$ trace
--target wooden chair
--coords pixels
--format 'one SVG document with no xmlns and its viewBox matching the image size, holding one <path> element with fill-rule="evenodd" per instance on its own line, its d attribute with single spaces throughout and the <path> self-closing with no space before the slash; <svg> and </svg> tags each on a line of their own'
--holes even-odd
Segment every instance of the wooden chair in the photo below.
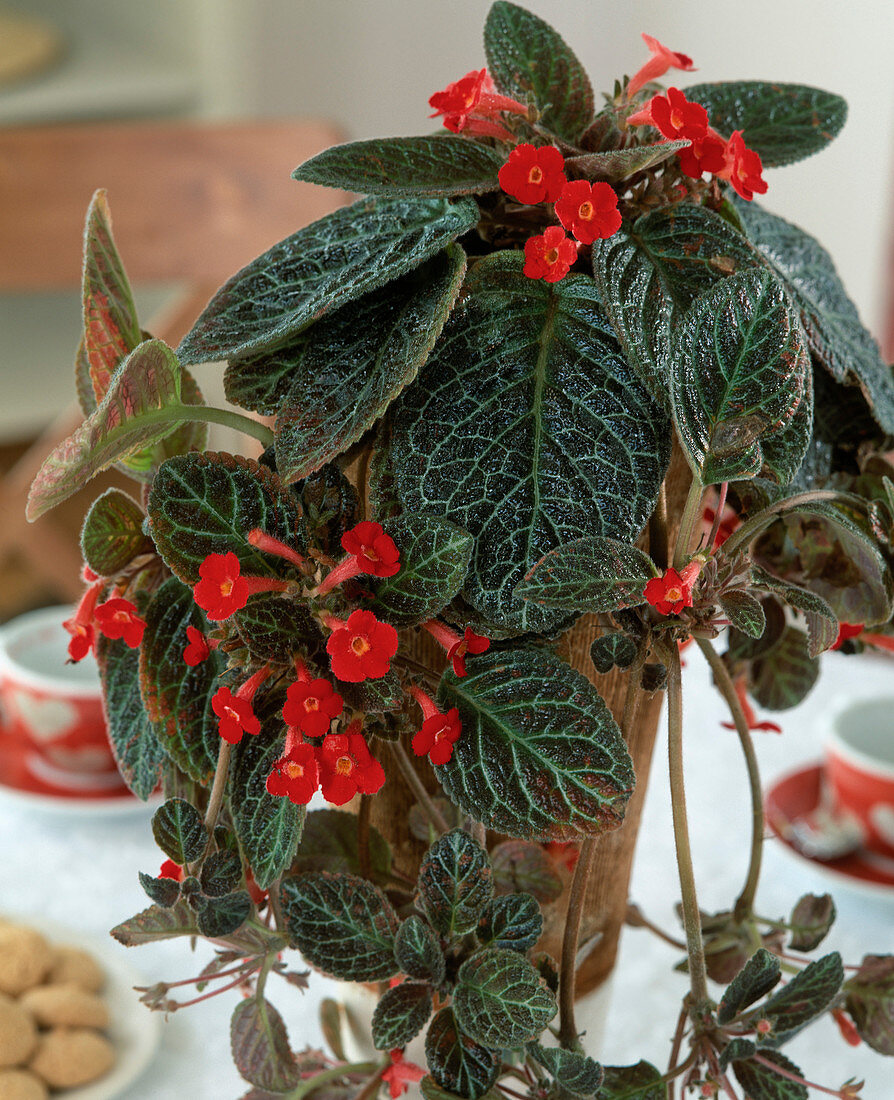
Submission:
<svg viewBox="0 0 894 1100">
<path fill-rule="evenodd" d="M 186 288 L 166 313 L 142 324 L 175 347 L 219 284 L 281 238 L 339 206 L 344 194 L 289 179 L 295 165 L 341 139 L 335 127 L 321 122 L 284 120 L 235 124 L 143 123 L 26 127 L 0 131 L 0 293 L 69 289 L 79 294 L 84 215 L 93 192 L 100 186 L 108 190 L 116 242 L 132 284 L 178 283 Z M 49 451 L 81 421 L 79 409 L 72 405 L 59 415 L 0 481 L 0 559 L 18 550 L 30 567 L 63 598 L 71 599 L 80 591 L 77 518 L 98 491 L 96 481 L 75 498 L 65 517 L 53 512 L 31 525 L 24 520 L 24 506 L 31 480 Z M 48 406 L 48 421 L 63 403 L 54 393 Z"/>
</svg>

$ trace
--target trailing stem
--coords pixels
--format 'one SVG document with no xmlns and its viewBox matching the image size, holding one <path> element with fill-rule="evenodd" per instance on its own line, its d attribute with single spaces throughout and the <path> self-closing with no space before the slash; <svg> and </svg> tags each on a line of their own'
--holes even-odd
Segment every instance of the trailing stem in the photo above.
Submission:
<svg viewBox="0 0 894 1100">
<path fill-rule="evenodd" d="M 401 771 L 404 778 L 415 795 L 422 809 L 435 829 L 442 834 L 449 831 L 449 825 L 433 802 L 429 794 L 413 766 L 403 746 L 399 741 L 391 742 L 392 754 Z"/>
<path fill-rule="evenodd" d="M 221 739 L 212 788 L 203 823 L 210 834 L 213 830 L 221 808 L 225 792 L 231 752 L 231 744 Z"/>
<path fill-rule="evenodd" d="M 849 499 L 850 495 L 831 490 L 814 490 L 778 501 L 746 520 L 724 543 L 723 552 L 728 557 L 741 547 L 746 547 L 776 516 L 785 512 L 796 510 L 801 505 L 825 501 L 841 501 Z M 860 505 L 865 503 L 859 498 L 855 498 Z"/>
<path fill-rule="evenodd" d="M 274 442 L 274 433 L 269 427 L 255 419 L 244 414 L 231 410 L 202 405 L 173 404 L 140 415 L 140 422 L 147 424 L 185 421 L 215 423 L 237 430 L 256 439 L 266 448 Z"/>
<path fill-rule="evenodd" d="M 673 562 L 674 569 L 679 570 L 685 565 L 685 561 L 688 556 L 696 525 L 701 515 L 701 510 L 704 488 L 696 477 L 692 477 L 681 520 L 681 524 L 675 547 Z"/>
</svg>

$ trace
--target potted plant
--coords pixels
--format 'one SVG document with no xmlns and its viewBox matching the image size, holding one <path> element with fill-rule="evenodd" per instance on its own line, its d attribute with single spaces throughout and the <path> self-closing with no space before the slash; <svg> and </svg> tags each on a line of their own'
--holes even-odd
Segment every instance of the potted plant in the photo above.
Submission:
<svg viewBox="0 0 894 1100">
<path fill-rule="evenodd" d="M 231 277 L 175 352 L 140 329 L 101 191 L 87 213 L 83 332 L 76 373 L 85 424 L 47 459 L 30 494 L 34 518 L 113 464 L 135 476 L 137 497 L 110 489 L 89 508 L 82 534 L 87 591 L 68 624 L 72 660 L 97 652 L 112 742 L 124 777 L 139 798 L 164 789 L 152 826 L 166 863 L 139 876 L 152 904 L 112 932 L 125 945 L 163 936 L 205 936 L 216 953 L 196 982 L 248 992 L 232 1014 L 233 1051 L 254 1096 L 396 1096 L 419 1079 L 425 1096 L 666 1097 L 681 1083 L 703 1096 L 807 1097 L 806 1077 L 778 1048 L 791 1035 L 826 1012 L 884 1054 L 894 1051 L 894 957 L 871 955 L 847 979 L 836 952 L 811 959 L 835 916 L 829 896 L 794 899 L 791 917 L 770 923 L 753 913 L 764 831 L 750 698 L 769 710 L 794 706 L 813 686 L 824 649 L 892 648 L 892 593 L 894 382 L 818 242 L 753 201 L 768 189 L 762 172 L 820 151 L 845 123 L 844 101 L 814 87 L 753 82 L 661 87 L 693 64 L 644 34 L 650 59 L 598 104 L 577 58 L 554 30 L 521 7 L 497 0 L 484 27 L 487 63 L 430 98 L 448 133 L 339 145 L 297 168 L 296 178 L 367 195 L 296 233 Z M 664 697 L 689 982 L 669 1068 L 601 1066 L 580 1041 L 574 998 L 601 983 L 614 963 L 645 777 Z M 705 653 L 744 750 L 754 811 L 748 879 L 725 913 L 699 912 L 683 795 L 680 649 L 692 640 Z M 333 1051 L 294 1053 L 268 993 L 297 948 L 312 967 L 347 982 L 380 983 L 369 1062 L 346 1063 L 331 1027 Z M 255 416 L 206 407 L 187 367 L 224 359 L 227 396 Z M 206 423 L 235 424 L 264 448 L 258 460 L 206 450 Z M 425 1067 L 409 1062 L 404 1047 L 425 1031 Z M 145 995 L 153 1008 L 177 1007 L 164 982 Z M 602 939 L 577 968 L 578 946 L 598 928 Z M 331 808 L 306 811 L 317 790 Z"/>
</svg>

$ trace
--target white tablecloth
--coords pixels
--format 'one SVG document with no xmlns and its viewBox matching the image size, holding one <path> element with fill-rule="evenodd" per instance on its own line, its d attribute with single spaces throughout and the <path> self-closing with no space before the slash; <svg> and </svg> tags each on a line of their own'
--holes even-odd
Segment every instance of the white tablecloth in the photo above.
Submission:
<svg viewBox="0 0 894 1100">
<path fill-rule="evenodd" d="M 155 874 L 162 858 L 151 837 L 148 812 L 117 821 L 95 822 L 54 817 L 4 802 L 0 791 L 0 911 L 36 915 L 101 939 L 111 926 L 149 904 L 137 881 L 138 869 Z M 736 736 L 718 725 L 725 716 L 722 702 L 710 687 L 708 670 L 700 654 L 689 649 L 684 674 L 688 798 L 701 907 L 711 911 L 730 906 L 740 888 L 747 860 L 748 798 Z M 672 970 L 678 954 L 644 930 L 628 930 L 624 937 L 604 1044 L 594 1055 L 609 1064 L 625 1064 L 644 1057 L 664 1067 L 686 977 Z M 149 1072 L 127 1092 L 128 1100 L 234 1100 L 249 1091 L 230 1061 L 228 1022 L 238 995 L 233 991 L 173 1015 L 164 1025 L 161 1047 Z M 879 659 L 852 660 L 828 654 L 819 686 L 802 706 L 781 716 L 785 735 L 758 734 L 758 752 L 765 781 L 794 766 L 820 757 L 823 723 L 836 697 L 894 692 L 894 665 Z M 678 896 L 664 758 L 665 740 L 660 738 L 642 825 L 631 896 L 651 919 L 677 934 L 673 905 Z M 893 1100 L 894 1064 L 866 1049 L 847 1047 L 832 1024 L 823 1021 L 789 1044 L 785 1051 L 815 1080 L 835 1088 L 852 1076 L 866 1078 L 865 1100 Z M 840 949 L 846 963 L 858 963 L 865 953 L 894 953 L 894 898 L 870 898 L 833 887 L 840 918 L 822 949 Z M 824 893 L 829 886 L 817 870 L 792 858 L 776 841 L 768 841 L 758 908 L 767 917 L 787 916 L 798 897 L 807 892 Z M 313 974 L 309 990 L 304 995 L 271 976 L 267 993 L 285 1017 L 293 1047 L 322 1044 L 316 1013 L 320 999 L 339 987 Z M 212 954 L 204 945 L 192 956 L 187 942 L 173 941 L 129 950 L 129 960 L 151 982 L 195 975 Z"/>
</svg>

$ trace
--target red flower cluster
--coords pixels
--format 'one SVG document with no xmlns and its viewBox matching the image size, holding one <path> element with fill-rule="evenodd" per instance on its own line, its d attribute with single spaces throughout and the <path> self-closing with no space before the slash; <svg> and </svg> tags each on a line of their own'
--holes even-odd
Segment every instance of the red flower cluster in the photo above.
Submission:
<svg viewBox="0 0 894 1100">
<path fill-rule="evenodd" d="M 527 115 L 527 107 L 516 100 L 497 94 L 494 84 L 486 69 L 468 72 L 463 78 L 447 85 L 444 90 L 434 93 L 429 100 L 429 105 L 436 109 L 430 117 L 444 116 L 444 126 L 456 134 L 464 130 L 468 133 L 496 137 L 502 140 L 513 140 L 513 136 L 499 121 L 500 112 Z"/>
<path fill-rule="evenodd" d="M 428 755 L 432 765 L 444 765 L 451 759 L 454 745 L 461 735 L 461 724 L 457 708 L 452 708 L 445 714 L 440 712 L 434 700 L 419 688 L 414 686 L 409 690 L 423 711 L 423 721 L 421 729 L 413 736 L 412 747 L 416 756 Z"/>
<path fill-rule="evenodd" d="M 686 607 L 692 607 L 692 586 L 702 567 L 700 562 L 692 561 L 680 574 L 675 568 L 668 568 L 662 576 L 650 579 L 643 591 L 643 595 L 647 602 L 662 615 L 678 614 Z"/>
<path fill-rule="evenodd" d="M 310 679 L 303 664 L 299 662 L 298 671 L 298 679 L 289 686 L 282 714 L 287 725 L 297 728 L 303 733 L 313 737 L 322 736 L 329 731 L 332 720 L 342 713 L 344 704 L 342 698 L 328 681 L 322 678 Z"/>
<path fill-rule="evenodd" d="M 385 676 L 390 668 L 390 662 L 398 648 L 398 635 L 394 627 L 387 623 L 379 621 L 371 611 L 358 609 L 352 612 L 346 621 L 331 617 L 326 621 L 332 632 L 326 646 L 333 674 L 340 680 L 356 683 Z"/>
<path fill-rule="evenodd" d="M 559 149 L 552 145 L 537 147 L 523 142 L 512 150 L 507 161 L 499 171 L 498 178 L 502 189 L 512 197 L 525 204 L 531 205 L 543 202 L 555 202 L 567 182 L 564 170 L 564 159 Z"/>
<path fill-rule="evenodd" d="M 642 36 L 652 56 L 634 75 L 628 83 L 626 96 L 631 99 L 644 84 L 658 79 L 662 76 L 671 68 L 675 68 L 685 71 L 694 71 L 693 61 L 688 55 L 670 50 L 653 37 L 642 32 Z"/>
<path fill-rule="evenodd" d="M 220 686 L 212 697 L 212 709 L 219 719 L 218 730 L 222 739 L 231 744 L 238 744 L 244 732 L 254 736 L 260 733 L 260 721 L 254 713 L 252 703 L 257 690 L 270 674 L 270 666 L 264 666 L 241 685 L 234 695 L 227 686 Z"/>
<path fill-rule="evenodd" d="M 445 650 L 457 677 L 466 676 L 465 659 L 466 653 L 479 654 L 487 651 L 490 645 L 490 639 L 475 633 L 472 629 L 467 627 L 462 637 L 444 624 L 436 620 L 430 620 L 420 624 Z"/>
<path fill-rule="evenodd" d="M 99 605 L 98 600 L 105 582 L 97 579 L 85 592 L 73 616 L 62 623 L 63 627 L 72 636 L 68 646 L 69 659 L 73 662 L 81 661 L 95 646 L 98 632 L 111 640 L 122 639 L 129 648 L 139 648 L 147 624 L 137 613 L 135 605 L 128 600 L 115 596 Z"/>
<path fill-rule="evenodd" d="M 371 756 L 359 722 L 355 720 L 344 734 L 328 734 L 317 748 L 302 741 L 301 732 L 294 727 L 289 727 L 283 756 L 277 760 L 266 782 L 267 792 L 278 797 L 287 797 L 296 804 L 307 804 L 319 787 L 327 801 L 335 805 L 344 805 L 358 793 L 375 794 L 385 782 L 385 774 L 380 762 Z"/>
<path fill-rule="evenodd" d="M 194 585 L 193 592 L 195 603 L 204 610 L 208 618 L 215 621 L 225 620 L 245 606 L 250 596 L 261 592 L 282 591 L 287 588 L 288 582 L 276 579 L 241 575 L 241 565 L 235 553 L 222 554 L 214 553 L 206 556 L 199 568 L 200 580 Z"/>
<path fill-rule="evenodd" d="M 349 555 L 333 568 L 313 594 L 320 597 L 339 584 L 359 574 L 368 574 L 379 577 L 394 576 L 400 569 L 399 553 L 391 537 L 385 534 L 380 524 L 372 521 L 362 521 L 342 535 L 341 544 Z"/>
<path fill-rule="evenodd" d="M 748 201 L 752 200 L 755 193 L 762 194 L 768 190 L 768 186 L 762 177 L 762 164 L 760 156 L 754 151 L 745 146 L 741 131 L 735 131 L 730 137 L 726 147 L 726 163 L 724 168 L 716 173 L 719 178 L 727 179 L 740 196 Z"/>
</svg>

